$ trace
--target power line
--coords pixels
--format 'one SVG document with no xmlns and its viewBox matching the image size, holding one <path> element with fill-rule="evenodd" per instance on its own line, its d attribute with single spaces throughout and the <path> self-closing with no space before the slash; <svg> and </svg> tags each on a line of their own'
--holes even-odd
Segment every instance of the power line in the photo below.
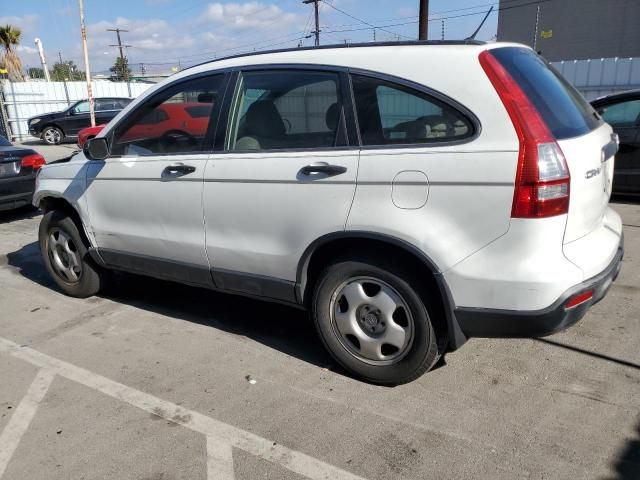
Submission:
<svg viewBox="0 0 640 480">
<path fill-rule="evenodd" d="M 268 39 L 266 41 L 295 36 L 297 35 L 298 37 L 271 44 L 264 45 L 265 39 L 261 41 L 215 51 L 203 52 L 188 55 L 180 57 L 181 60 L 190 59 L 187 63 L 194 63 L 198 62 L 197 57 L 201 57 L 209 55 L 215 55 L 226 52 L 236 51 L 252 47 L 256 45 L 262 45 L 258 50 L 262 50 L 296 41 L 304 41 L 307 35 L 307 29 L 311 19 L 309 18 L 307 25 L 303 31 Z M 399 34 L 384 29 L 389 28 L 418 24 L 418 20 L 382 25 L 378 26 L 357 18 L 332 6 L 325 0 L 319 0 L 346 15 L 357 20 L 368 27 L 351 29 L 331 29 L 323 30 L 323 34 L 334 35 L 332 34 L 362 31 L 375 29 L 380 30 L 395 36 Z M 429 22 L 437 21 L 441 22 L 445 20 L 486 14 L 486 11 L 479 11 L 428 19 Z M 536 0 L 525 3 L 513 5 L 505 5 L 495 10 L 497 11 L 525 7 L 531 5 L 549 2 L 550 0 Z M 496 2 L 490 4 L 486 4 L 434 13 L 433 15 L 451 12 L 465 11 L 489 5 L 495 5 Z M 155 63 L 148 61 L 143 62 L 148 65 L 175 64 L 175 62 Z M 518 0 L 502 0 L 502 4 L 511 3 Z M 398 18 L 417 18 L 417 15 L 412 17 L 404 17 Z"/>
<path fill-rule="evenodd" d="M 327 2 L 326 0 L 319 0 L 321 1 L 333 9 L 343 14 L 368 26 L 372 28 L 376 28 L 391 34 L 401 36 L 405 38 L 411 38 L 406 36 L 398 34 L 398 33 L 386 30 L 384 28 L 373 25 L 366 21 L 352 15 Z"/>
<path fill-rule="evenodd" d="M 479 15 L 485 15 L 487 11 L 482 11 L 476 12 L 440 17 L 427 20 L 431 22 L 465 17 Z M 527 3 L 503 7 L 494 10 L 496 12 L 538 4 L 548 2 L 553 0 L 536 0 Z M 418 19 L 414 21 L 404 22 L 374 27 L 381 30 L 385 28 L 390 28 L 394 27 L 410 25 L 418 23 Z M 360 28 L 358 29 L 330 30 L 324 33 L 339 33 L 369 30 L 371 28 Z M 394 35 L 398 35 L 397 34 L 390 32 Z"/>
</svg>

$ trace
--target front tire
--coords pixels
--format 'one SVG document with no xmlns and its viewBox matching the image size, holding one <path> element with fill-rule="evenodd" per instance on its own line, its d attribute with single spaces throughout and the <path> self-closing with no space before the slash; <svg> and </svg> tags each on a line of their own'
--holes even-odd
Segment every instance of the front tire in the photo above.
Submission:
<svg viewBox="0 0 640 480">
<path fill-rule="evenodd" d="M 48 126 L 43 130 L 42 134 L 42 138 L 45 143 L 49 145 L 57 145 L 61 143 L 64 137 L 63 132 L 58 128 L 54 126 Z"/>
<path fill-rule="evenodd" d="M 418 293 L 421 284 L 419 279 L 414 278 L 398 265 L 389 262 L 363 256 L 359 258 L 338 260 L 323 271 L 316 285 L 312 301 L 312 315 L 319 334 L 325 346 L 337 362 L 349 372 L 370 382 L 383 385 L 395 385 L 409 382 L 424 374 L 438 359 L 438 349 L 435 332 L 430 319 L 427 307 Z"/>
<path fill-rule="evenodd" d="M 39 241 L 41 252 L 46 268 L 58 287 L 66 294 L 73 297 L 84 298 L 97 294 L 106 283 L 108 272 L 102 269 L 92 261 L 77 225 L 70 216 L 61 211 L 54 210 L 46 213 L 42 218 L 39 229 Z"/>
</svg>

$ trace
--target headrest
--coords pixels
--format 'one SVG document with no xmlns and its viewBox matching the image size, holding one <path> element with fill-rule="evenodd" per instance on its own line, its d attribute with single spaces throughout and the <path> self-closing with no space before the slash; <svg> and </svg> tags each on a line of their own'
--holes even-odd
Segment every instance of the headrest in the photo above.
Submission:
<svg viewBox="0 0 640 480">
<path fill-rule="evenodd" d="M 326 110 L 325 121 L 327 126 L 330 131 L 336 131 L 338 127 L 340 119 L 341 108 L 339 103 L 334 103 Z"/>
<path fill-rule="evenodd" d="M 269 100 L 260 100 L 253 103 L 247 111 L 245 118 L 245 129 L 244 134 L 261 137 L 278 137 L 284 135 L 286 131 L 285 125 L 273 101 Z"/>
</svg>

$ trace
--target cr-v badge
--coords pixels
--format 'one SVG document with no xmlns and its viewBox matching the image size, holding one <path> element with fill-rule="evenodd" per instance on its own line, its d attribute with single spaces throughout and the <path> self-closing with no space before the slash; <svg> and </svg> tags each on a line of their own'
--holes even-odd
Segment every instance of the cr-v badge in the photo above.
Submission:
<svg viewBox="0 0 640 480">
<path fill-rule="evenodd" d="M 587 171 L 584 178 L 589 179 L 598 175 L 601 173 L 601 168 L 595 168 L 597 169 L 592 169 Z"/>
</svg>

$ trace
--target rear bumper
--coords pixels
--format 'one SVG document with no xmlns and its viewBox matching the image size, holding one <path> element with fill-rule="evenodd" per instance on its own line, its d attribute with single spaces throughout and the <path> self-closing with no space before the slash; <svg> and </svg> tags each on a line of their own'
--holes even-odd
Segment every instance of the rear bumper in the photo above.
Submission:
<svg viewBox="0 0 640 480">
<path fill-rule="evenodd" d="M 34 191 L 16 194 L 6 195 L 0 195 L 0 211 L 10 210 L 22 207 L 27 205 L 31 205 L 32 200 Z"/>
<path fill-rule="evenodd" d="M 550 306 L 541 310 L 529 311 L 524 311 L 462 307 L 455 310 L 455 316 L 462 331 L 468 337 L 537 337 L 549 335 L 565 329 L 578 322 L 586 313 L 589 308 L 603 298 L 611 285 L 616 279 L 621 268 L 621 262 L 624 253 L 623 240 L 621 239 L 616 255 L 607 267 L 599 274 L 567 290 Z M 588 290 L 593 290 L 593 295 L 591 299 L 573 308 L 564 308 L 567 301 L 575 295 Z"/>
</svg>

